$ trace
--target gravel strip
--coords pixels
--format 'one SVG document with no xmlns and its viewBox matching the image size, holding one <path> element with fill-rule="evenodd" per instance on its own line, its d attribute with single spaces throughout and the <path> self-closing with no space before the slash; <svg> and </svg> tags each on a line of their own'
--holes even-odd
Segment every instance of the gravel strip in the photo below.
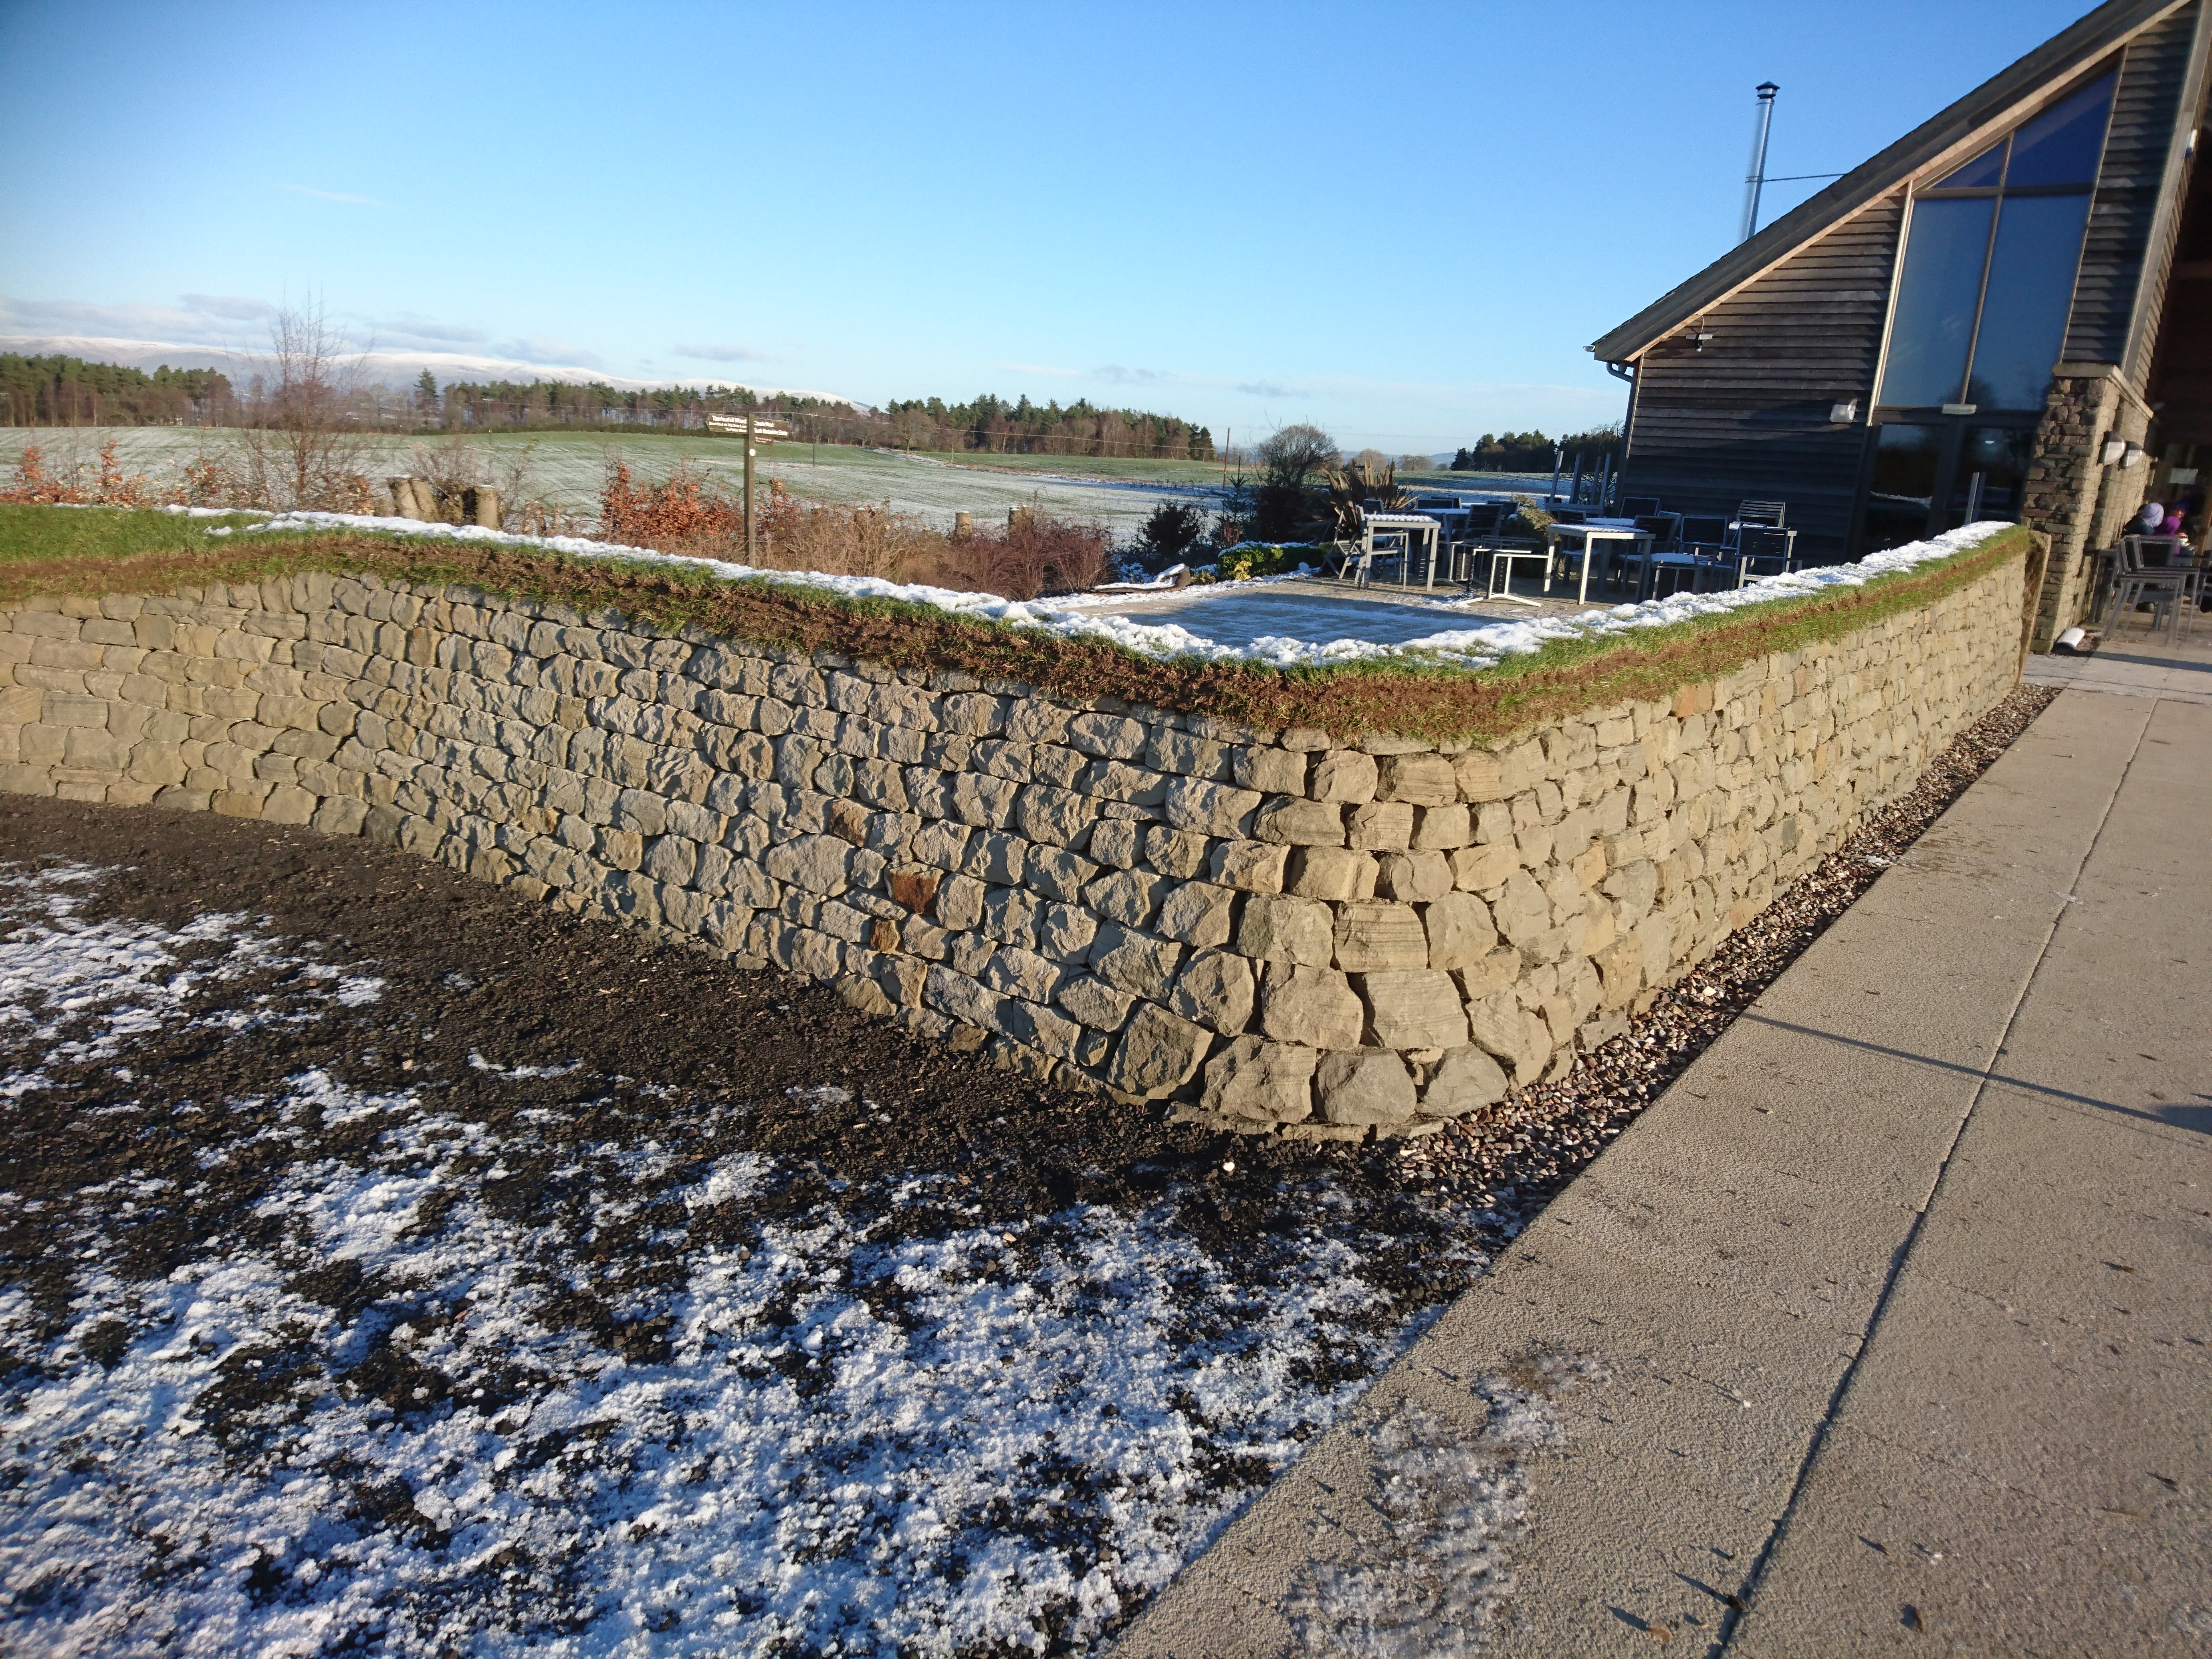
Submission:
<svg viewBox="0 0 2212 1659">
<path fill-rule="evenodd" d="M 2057 695 L 2056 688 L 2023 685 L 1951 743 L 1905 796 L 1874 814 L 1834 852 L 1780 891 L 1767 908 L 1631 1023 L 1627 1031 L 1578 1060 L 1566 1077 L 1511 1094 L 1494 1107 L 1400 1149 L 1397 1157 L 1411 1188 L 1498 1216 L 1514 1232 L 1651 1103 L 1942 814 Z"/>
</svg>

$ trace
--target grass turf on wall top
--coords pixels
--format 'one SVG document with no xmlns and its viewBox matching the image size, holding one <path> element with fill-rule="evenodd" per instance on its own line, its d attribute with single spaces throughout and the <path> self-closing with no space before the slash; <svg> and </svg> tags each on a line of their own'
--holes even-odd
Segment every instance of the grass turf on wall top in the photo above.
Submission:
<svg viewBox="0 0 2212 1659">
<path fill-rule="evenodd" d="M 1811 646 L 1939 599 L 2031 553 L 2034 532 L 2017 526 L 1942 561 L 1865 582 L 1632 633 L 1559 641 L 1480 672 L 1407 659 L 1285 668 L 1250 662 L 1153 658 L 1109 642 L 1075 639 L 888 599 L 843 598 L 763 579 L 732 581 L 681 566 L 564 556 L 546 550 L 346 531 L 241 536 L 210 532 L 253 520 L 193 520 L 146 512 L 0 506 L 0 607 L 38 595 L 166 592 L 215 583 L 250 583 L 307 571 L 370 574 L 394 582 L 457 585 L 593 611 L 605 609 L 667 629 L 694 626 L 717 635 L 878 661 L 902 669 L 957 670 L 1079 701 L 1108 698 L 1260 728 L 1318 728 L 1340 742 L 1383 732 L 1436 743 L 1497 743 L 1539 725 L 1631 700 L 1668 700 L 1683 687 L 1725 678 L 1762 655 Z"/>
</svg>

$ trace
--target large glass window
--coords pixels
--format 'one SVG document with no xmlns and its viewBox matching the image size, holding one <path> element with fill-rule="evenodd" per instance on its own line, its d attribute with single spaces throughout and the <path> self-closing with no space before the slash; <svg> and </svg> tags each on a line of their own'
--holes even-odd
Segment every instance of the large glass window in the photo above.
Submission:
<svg viewBox="0 0 2212 1659">
<path fill-rule="evenodd" d="M 1877 427 L 1872 483 L 1867 503 L 1863 550 L 1874 552 L 1923 538 L 1929 531 L 1945 434 L 1944 428 L 1930 425 L 1897 423 Z"/>
<path fill-rule="evenodd" d="M 1915 196 L 1879 404 L 1914 409 L 1963 403 L 1985 409 L 2039 409 L 2063 343 L 2093 186 L 2104 141 L 2115 77 L 2108 73 L 2057 103 Z"/>
</svg>

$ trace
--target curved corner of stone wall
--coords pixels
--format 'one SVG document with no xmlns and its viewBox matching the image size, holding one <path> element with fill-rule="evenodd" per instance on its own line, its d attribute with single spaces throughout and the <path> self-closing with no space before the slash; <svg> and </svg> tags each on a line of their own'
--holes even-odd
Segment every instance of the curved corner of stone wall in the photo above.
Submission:
<svg viewBox="0 0 2212 1659">
<path fill-rule="evenodd" d="M 166 596 L 38 599 L 0 616 L 0 787 L 78 800 L 204 810 L 380 840 L 538 897 L 730 957 L 839 983 L 848 1000 L 1057 1085 L 1160 1101 L 1216 1127 L 1317 1139 L 1419 1133 L 1566 1067 L 1765 905 L 1778 887 L 1912 781 L 1940 748 L 2015 683 L 2022 580 L 2018 561 L 1932 605 L 1654 701 L 1600 709 L 1496 744 L 1434 745 L 1377 735 L 1346 747 L 1315 731 L 1258 731 L 1148 708 L 1059 702 L 1024 687 L 792 652 L 463 591 L 320 575 Z"/>
</svg>

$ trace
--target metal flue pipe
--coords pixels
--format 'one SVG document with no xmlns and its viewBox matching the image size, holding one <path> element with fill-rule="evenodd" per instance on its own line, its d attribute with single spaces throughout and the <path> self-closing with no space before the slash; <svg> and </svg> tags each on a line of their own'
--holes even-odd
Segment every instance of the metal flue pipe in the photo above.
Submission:
<svg viewBox="0 0 2212 1659">
<path fill-rule="evenodd" d="M 1765 173 L 1775 95 L 1779 91 L 1777 83 L 1761 82 L 1757 88 L 1758 107 L 1751 161 L 1747 178 L 1747 191 L 1740 241 L 1748 240 L 1756 231 Z"/>
</svg>

